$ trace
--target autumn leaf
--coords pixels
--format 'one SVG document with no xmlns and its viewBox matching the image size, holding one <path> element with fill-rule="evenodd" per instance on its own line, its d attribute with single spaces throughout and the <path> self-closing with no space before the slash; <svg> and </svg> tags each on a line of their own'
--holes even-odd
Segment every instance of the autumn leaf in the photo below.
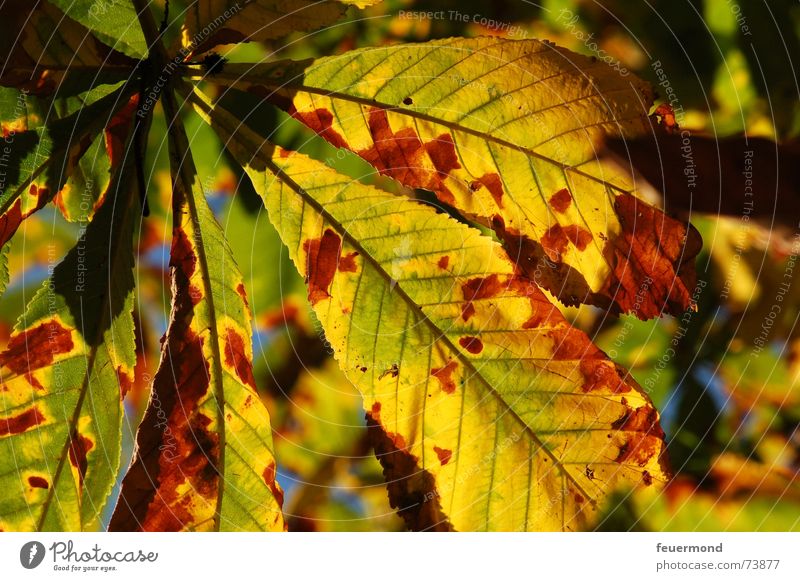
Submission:
<svg viewBox="0 0 800 581">
<path fill-rule="evenodd" d="M 357 183 L 309 158 L 274 148 L 222 110 L 195 96 L 194 105 L 212 124 L 250 176 L 299 271 L 306 276 L 309 298 L 346 376 L 361 390 L 379 457 L 389 484 L 390 500 L 412 528 L 472 530 L 573 530 L 591 527 L 610 492 L 661 484 L 669 478 L 663 460 L 664 442 L 656 410 L 635 383 L 565 319 L 531 280 L 520 274 L 498 244 L 428 206 Z"/>
<path fill-rule="evenodd" d="M 201 54 L 223 44 L 266 41 L 286 36 L 291 33 L 313 31 L 336 22 L 343 17 L 349 6 L 362 8 L 379 2 L 380 0 L 207 0 L 195 3 L 187 12 L 181 28 L 180 43 L 186 54 Z"/>
<path fill-rule="evenodd" d="M 95 530 L 119 469 L 123 392 L 132 381 L 135 361 L 133 310 L 133 222 L 138 206 L 130 190 L 133 174 L 130 161 L 117 167 L 106 200 L 84 234 L 29 303 L 0 357 L 0 456 L 4 467 L 0 484 L 6 492 L 0 502 L 0 530 Z"/>
<path fill-rule="evenodd" d="M 195 170 L 184 129 L 180 124 L 172 98 L 165 100 L 165 112 L 176 121 L 170 134 L 170 159 L 173 176 L 173 235 L 170 259 L 173 301 L 169 327 L 163 342 L 161 361 L 154 380 L 150 406 L 138 430 L 136 459 L 124 479 L 121 496 L 110 526 L 112 530 L 174 531 L 185 530 L 283 530 L 282 492 L 276 480 L 277 472 L 268 413 L 258 395 L 252 370 L 251 318 L 242 278 L 222 232 L 209 207 Z"/>
<path fill-rule="evenodd" d="M 652 131 L 647 113 L 652 101 L 651 87 L 633 76 L 622 76 L 606 64 L 537 40 L 455 39 L 350 51 L 346 55 L 307 61 L 230 66 L 209 80 L 260 96 L 289 113 L 336 146 L 354 150 L 380 172 L 408 186 L 434 191 L 440 200 L 496 230 L 523 271 L 570 306 L 584 302 L 650 319 L 666 312 L 678 315 L 690 307 L 695 275 L 693 260 L 700 248 L 700 238 L 691 226 L 674 220 L 636 197 L 627 176 L 596 157 L 600 143 L 608 134 L 625 138 Z"/>
<path fill-rule="evenodd" d="M 0 7 L 0 18 L 7 32 L 0 39 L 0 56 L 4 62 L 0 78 L 0 84 L 25 90 L 36 95 L 46 95 L 56 93 L 61 96 L 77 94 L 103 83 L 114 83 L 127 80 L 137 61 L 103 44 L 82 25 L 67 16 L 48 1 L 6 0 Z"/>
</svg>

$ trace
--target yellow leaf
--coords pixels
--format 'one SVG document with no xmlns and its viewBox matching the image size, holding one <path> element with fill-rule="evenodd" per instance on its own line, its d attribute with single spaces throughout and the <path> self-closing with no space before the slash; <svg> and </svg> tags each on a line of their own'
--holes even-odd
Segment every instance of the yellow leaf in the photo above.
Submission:
<svg viewBox="0 0 800 581">
<path fill-rule="evenodd" d="M 656 410 L 633 380 L 571 326 L 531 280 L 520 274 L 497 243 L 430 207 L 362 185 L 305 156 L 277 150 L 222 110 L 195 97 L 196 108 L 211 122 L 251 178 L 299 271 L 306 276 L 309 298 L 344 373 L 362 392 L 378 455 L 389 483 L 390 500 L 412 528 L 472 530 L 578 530 L 593 526 L 599 506 L 611 492 L 661 484 L 669 478 L 663 463 L 664 441 Z"/>
<path fill-rule="evenodd" d="M 524 272 L 567 304 L 589 303 L 651 319 L 665 312 L 678 314 L 690 307 L 695 275 L 693 260 L 702 243 L 696 231 L 638 199 L 627 176 L 617 167 L 598 159 L 600 141 L 607 136 L 630 137 L 651 131 L 648 110 L 652 103 L 652 88 L 632 75 L 623 76 L 605 63 L 539 41 L 493 38 L 457 39 L 349 51 L 346 55 L 309 61 L 230 66 L 212 81 L 264 97 L 336 145 L 356 152 L 381 172 L 411 187 L 429 189 L 443 202 L 494 229 Z"/>
</svg>

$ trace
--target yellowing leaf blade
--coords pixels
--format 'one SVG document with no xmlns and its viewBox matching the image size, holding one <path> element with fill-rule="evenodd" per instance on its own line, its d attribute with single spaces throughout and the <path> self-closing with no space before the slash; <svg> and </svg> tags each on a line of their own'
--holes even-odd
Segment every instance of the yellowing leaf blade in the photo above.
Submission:
<svg viewBox="0 0 800 581">
<path fill-rule="evenodd" d="M 392 502 L 413 528 L 472 530 L 573 530 L 591 527 L 605 498 L 614 491 L 666 482 L 668 475 L 663 463 L 664 443 L 657 412 L 637 385 L 565 319 L 530 280 L 520 275 L 496 242 L 426 206 L 366 187 L 304 156 L 277 151 L 219 109 L 198 102 L 197 106 L 213 121 L 236 158 L 246 167 L 299 271 L 306 276 L 310 298 L 343 371 L 362 393 L 373 430 L 379 434 L 377 450 L 386 472 Z"/>
<path fill-rule="evenodd" d="M 589 303 L 649 319 L 666 311 L 677 315 L 690 307 L 694 276 L 693 259 L 701 247 L 697 232 L 636 198 L 626 175 L 597 158 L 600 141 L 606 136 L 636 136 L 651 130 L 647 112 L 652 102 L 652 90 L 635 76 L 622 76 L 605 64 L 538 41 L 480 38 L 441 40 L 418 45 L 402 45 L 352 51 L 342 56 L 299 62 L 230 67 L 213 80 L 266 98 L 334 144 L 354 151 L 380 171 L 407 186 L 432 190 L 442 201 L 494 229 L 507 244 L 512 255 L 526 274 L 568 304 Z"/>
</svg>

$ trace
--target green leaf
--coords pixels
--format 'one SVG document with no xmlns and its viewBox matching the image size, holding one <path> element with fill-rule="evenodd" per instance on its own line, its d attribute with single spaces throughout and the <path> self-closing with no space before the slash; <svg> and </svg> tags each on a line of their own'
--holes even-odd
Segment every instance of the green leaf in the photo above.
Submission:
<svg viewBox="0 0 800 581">
<path fill-rule="evenodd" d="M 117 144 L 117 150 L 124 143 L 137 101 L 131 99 L 131 91 L 127 86 L 121 88 L 66 117 L 56 119 L 35 129 L 24 130 L 10 136 L 6 141 L 8 160 L 0 179 L 0 244 L 5 244 L 13 235 L 23 220 L 41 208 L 59 193 L 83 156 L 108 124 L 110 134 L 109 140 Z"/>
<path fill-rule="evenodd" d="M 132 3 L 127 1 L 107 0 L 49 0 L 71 18 L 86 27 L 95 36 L 113 49 L 136 59 L 147 57 L 148 47 L 138 21 L 137 14 Z"/>
<path fill-rule="evenodd" d="M 92 223 L 28 305 L 0 358 L 0 463 L 0 484 L 5 492 L 0 502 L 0 527 L 4 530 L 95 530 L 119 469 L 122 414 L 121 391 L 132 382 L 135 359 L 133 308 L 133 218 L 139 205 L 131 194 L 132 164 L 126 163 L 112 181 L 111 192 Z"/>
</svg>

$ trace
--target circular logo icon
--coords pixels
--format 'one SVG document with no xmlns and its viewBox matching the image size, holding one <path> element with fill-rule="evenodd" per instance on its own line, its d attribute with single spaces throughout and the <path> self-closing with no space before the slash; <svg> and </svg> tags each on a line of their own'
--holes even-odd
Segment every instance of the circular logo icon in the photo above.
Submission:
<svg viewBox="0 0 800 581">
<path fill-rule="evenodd" d="M 23 567 L 27 569 L 33 569 L 40 565 L 45 556 L 45 548 L 43 544 L 37 541 L 30 541 L 23 545 L 20 551 L 20 561 Z"/>
</svg>

